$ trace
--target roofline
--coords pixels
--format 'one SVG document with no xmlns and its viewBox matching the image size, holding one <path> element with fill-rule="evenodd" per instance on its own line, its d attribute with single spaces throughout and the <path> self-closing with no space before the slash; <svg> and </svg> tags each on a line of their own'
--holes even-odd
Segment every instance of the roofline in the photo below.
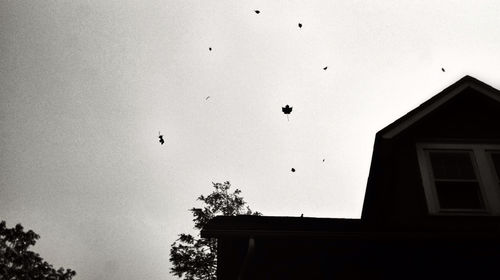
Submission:
<svg viewBox="0 0 500 280">
<path fill-rule="evenodd" d="M 256 237 L 305 237 L 303 236 L 312 237 L 342 237 L 340 236 L 349 237 L 357 236 L 364 232 L 347 232 L 325 231 L 291 230 L 282 230 L 276 229 L 278 230 L 201 230 L 201 237 L 214 237 L 218 238 L 225 237 L 247 237 L 251 236 Z"/>
<path fill-rule="evenodd" d="M 424 238 L 428 239 L 439 238 L 476 238 L 480 237 L 485 238 L 499 238 L 500 236 L 498 231 L 465 231 L 461 232 L 453 231 L 438 231 L 434 232 L 430 231 L 350 231 L 346 232 L 330 231 L 291 231 L 269 230 L 210 230 L 206 231 L 204 229 L 201 233 L 201 238 L 254 238 L 258 237 L 273 238 L 277 237 L 284 238 L 299 238 L 304 237 L 319 238 L 349 239 L 387 239 L 392 240 L 400 238 Z"/>
<path fill-rule="evenodd" d="M 500 91 L 470 76 L 465 76 L 430 99 L 423 103 L 383 129 L 379 131 L 383 139 L 391 139 L 421 119 L 447 102 L 468 88 L 471 88 L 499 102 L 500 102 Z"/>
<path fill-rule="evenodd" d="M 342 233 L 362 231 L 362 223 L 360 219 L 325 218 L 301 217 L 271 216 L 262 216 L 240 215 L 238 216 L 217 216 L 212 219 L 205 225 L 201 231 L 201 237 L 231 236 L 319 236 L 330 235 L 335 232 Z"/>
</svg>

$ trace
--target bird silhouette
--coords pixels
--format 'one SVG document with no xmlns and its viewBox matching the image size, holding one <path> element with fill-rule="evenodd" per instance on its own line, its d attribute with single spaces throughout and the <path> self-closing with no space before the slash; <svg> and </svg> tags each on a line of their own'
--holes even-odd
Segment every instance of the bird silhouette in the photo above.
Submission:
<svg viewBox="0 0 500 280">
<path fill-rule="evenodd" d="M 204 99 L 208 100 L 210 97 L 211 96 L 208 96 Z"/>
<path fill-rule="evenodd" d="M 301 28 L 302 28 L 302 23 L 298 23 L 298 27 Z"/>
<path fill-rule="evenodd" d="M 300 217 L 303 218 L 304 216 L 303 212 Z"/>
<path fill-rule="evenodd" d="M 212 51 L 212 49 L 213 48 L 209 47 L 209 51 Z"/>
<path fill-rule="evenodd" d="M 322 69 L 324 70 L 327 70 L 328 66 L 326 66 Z"/>
<path fill-rule="evenodd" d="M 258 10 L 253 11 L 257 14 L 259 14 L 261 12 Z"/>
<path fill-rule="evenodd" d="M 295 169 L 293 168 L 290 169 L 292 170 L 290 171 L 295 172 Z"/>
<path fill-rule="evenodd" d="M 162 136 L 160 132 L 159 131 L 159 135 L 158 138 L 159 136 L 159 141 L 162 146 L 164 143 L 163 134 Z"/>
<path fill-rule="evenodd" d="M 445 72 L 445 69 L 443 68 L 441 68 L 442 72 Z"/>
<path fill-rule="evenodd" d="M 321 160 L 324 162 L 325 162 L 325 159 Z"/>
</svg>

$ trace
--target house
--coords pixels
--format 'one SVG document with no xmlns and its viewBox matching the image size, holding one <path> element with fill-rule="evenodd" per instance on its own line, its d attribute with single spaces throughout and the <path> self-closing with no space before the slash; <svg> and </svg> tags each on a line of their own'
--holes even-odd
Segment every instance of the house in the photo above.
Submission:
<svg viewBox="0 0 500 280">
<path fill-rule="evenodd" d="M 461 79 L 377 133 L 375 141 L 361 219 L 247 216 L 220 216 L 211 220 L 201 233 L 205 237 L 218 238 L 218 279 L 470 279 L 498 279 L 500 264 L 500 91 L 470 76 L 466 76 Z"/>
</svg>

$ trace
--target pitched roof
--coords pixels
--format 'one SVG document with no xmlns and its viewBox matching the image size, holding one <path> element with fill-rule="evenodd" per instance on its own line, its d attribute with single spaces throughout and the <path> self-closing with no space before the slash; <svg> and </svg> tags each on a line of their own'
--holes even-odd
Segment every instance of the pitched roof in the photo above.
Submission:
<svg viewBox="0 0 500 280">
<path fill-rule="evenodd" d="M 471 88 L 478 92 L 483 94 L 499 102 L 500 102 L 500 91 L 468 75 L 462 78 L 439 93 L 387 126 L 378 132 L 384 139 L 388 139 L 392 138 L 438 108 L 469 88 Z"/>
<path fill-rule="evenodd" d="M 201 237 L 213 237 L 217 238 L 228 237 L 247 237 L 251 236 L 268 237 L 320 237 L 337 238 L 365 236 L 369 237 L 380 236 L 393 237 L 399 235 L 425 236 L 423 235 L 437 236 L 433 229 L 426 229 L 430 232 L 397 232 L 399 228 L 391 228 L 390 224 L 379 227 L 377 223 L 367 223 L 367 212 L 374 210 L 373 203 L 377 200 L 375 187 L 370 184 L 377 175 L 374 167 L 381 167 L 382 153 L 380 153 L 381 145 L 411 126 L 461 93 L 471 89 L 492 99 L 500 102 L 500 91 L 470 76 L 465 76 L 439 93 L 377 133 L 372 161 L 361 219 L 314 218 L 300 217 L 266 216 L 218 216 L 210 220 L 201 232 Z M 454 228 L 449 229 L 445 227 L 437 229 L 447 236 L 452 232 L 458 231 Z"/>
<path fill-rule="evenodd" d="M 398 119 L 381 130 L 376 134 L 370 168 L 361 217 L 364 220 L 371 220 L 377 223 L 380 215 L 386 215 L 380 212 L 385 202 L 384 198 L 389 194 L 390 190 L 385 187 L 388 185 L 381 182 L 385 176 L 392 176 L 391 164 L 392 158 L 388 157 L 393 146 L 390 142 L 401 133 L 408 130 L 417 123 L 446 104 L 447 104 L 462 94 L 466 94 L 472 90 L 476 94 L 480 94 L 493 101 L 500 102 L 500 91 L 470 76 L 465 76 L 459 80 Z"/>
</svg>

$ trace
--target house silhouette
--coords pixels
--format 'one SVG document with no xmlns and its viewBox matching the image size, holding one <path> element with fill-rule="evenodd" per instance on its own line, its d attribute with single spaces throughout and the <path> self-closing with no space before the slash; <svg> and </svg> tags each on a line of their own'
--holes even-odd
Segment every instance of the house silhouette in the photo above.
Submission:
<svg viewBox="0 0 500 280">
<path fill-rule="evenodd" d="M 500 271 L 500 91 L 470 76 L 466 76 L 380 131 L 376 135 L 361 219 L 252 216 L 219 216 L 211 220 L 201 232 L 202 237 L 218 239 L 217 277 L 221 280 L 230 279 L 499 279 Z"/>
</svg>

